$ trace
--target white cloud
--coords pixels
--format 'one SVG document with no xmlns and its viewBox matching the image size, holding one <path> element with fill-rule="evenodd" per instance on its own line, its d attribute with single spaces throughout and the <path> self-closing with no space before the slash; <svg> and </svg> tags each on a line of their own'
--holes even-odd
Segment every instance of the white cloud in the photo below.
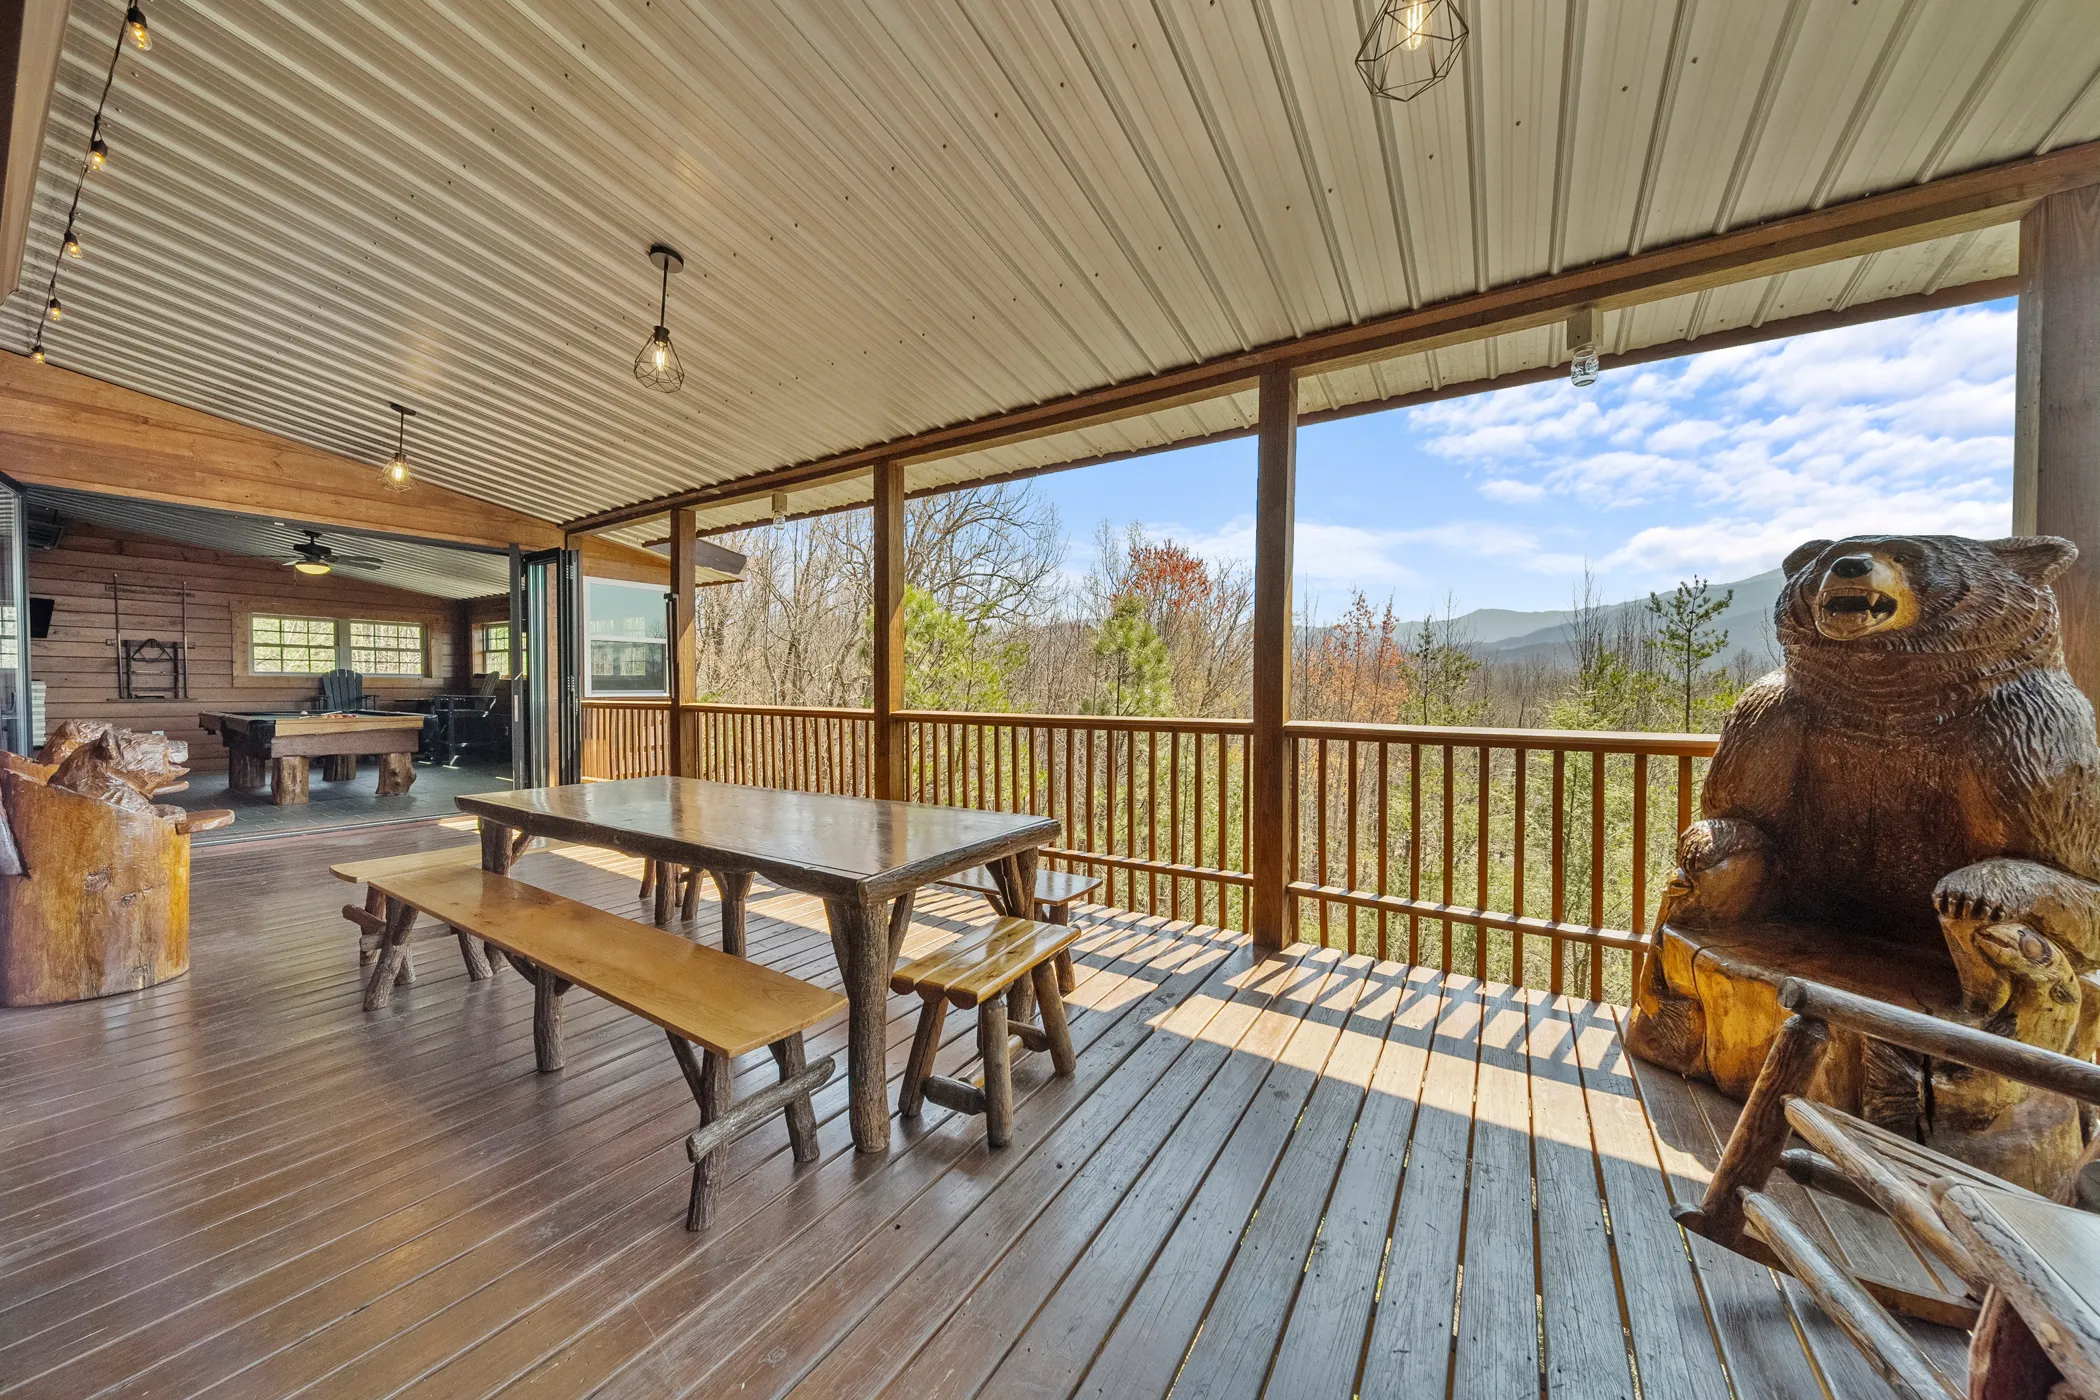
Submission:
<svg viewBox="0 0 2100 1400">
<path fill-rule="evenodd" d="M 1542 484 L 1522 481 L 1514 478 L 1497 478 L 1481 483 L 1479 493 L 1490 500 L 1513 504 L 1526 504 L 1542 500 L 1546 494 L 1546 489 Z"/>
</svg>

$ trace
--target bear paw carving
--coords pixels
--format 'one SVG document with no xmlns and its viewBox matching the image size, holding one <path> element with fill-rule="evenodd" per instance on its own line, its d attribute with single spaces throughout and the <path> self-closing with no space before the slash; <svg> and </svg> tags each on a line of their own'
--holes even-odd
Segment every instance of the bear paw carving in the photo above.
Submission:
<svg viewBox="0 0 2100 1400">
<path fill-rule="evenodd" d="M 1764 909 L 1769 891 L 1769 844 L 1762 831 L 1749 823 L 1727 817 L 1695 821 L 1679 839 L 1679 866 L 1665 890 L 1661 914 L 1664 922 L 1696 926 L 1742 921 L 1756 917 Z"/>
</svg>

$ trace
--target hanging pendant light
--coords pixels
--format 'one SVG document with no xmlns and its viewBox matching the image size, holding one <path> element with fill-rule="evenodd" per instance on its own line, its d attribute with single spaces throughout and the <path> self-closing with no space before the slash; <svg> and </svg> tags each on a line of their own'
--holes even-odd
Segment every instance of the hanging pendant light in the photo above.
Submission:
<svg viewBox="0 0 2100 1400">
<path fill-rule="evenodd" d="M 153 45 L 152 35 L 141 7 L 136 4 L 129 6 L 125 18 L 126 34 L 140 51 L 150 51 Z"/>
<path fill-rule="evenodd" d="M 668 277 L 683 268 L 683 257 L 668 245 L 656 244 L 649 249 L 649 260 L 663 272 L 659 316 L 650 337 L 636 357 L 633 368 L 636 379 L 647 387 L 666 393 L 676 392 L 683 384 L 684 373 L 667 326 Z"/>
<path fill-rule="evenodd" d="M 1407 103 L 1440 83 L 1453 69 L 1469 34 L 1468 26 L 1453 0 L 1384 0 L 1365 33 L 1355 61 L 1363 81 L 1374 96 Z"/>
<path fill-rule="evenodd" d="M 411 484 L 411 472 L 405 448 L 406 419 L 417 412 L 399 403 L 390 402 L 388 406 L 399 415 L 396 452 L 381 469 L 381 484 L 387 491 L 400 492 L 408 490 Z"/>
</svg>

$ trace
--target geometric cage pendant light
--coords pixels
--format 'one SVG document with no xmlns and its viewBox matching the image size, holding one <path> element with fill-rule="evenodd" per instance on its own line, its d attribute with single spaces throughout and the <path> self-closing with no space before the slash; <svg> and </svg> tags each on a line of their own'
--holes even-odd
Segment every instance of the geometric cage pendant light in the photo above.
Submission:
<svg viewBox="0 0 2100 1400">
<path fill-rule="evenodd" d="M 651 246 L 648 255 L 651 262 L 662 272 L 662 283 L 659 315 L 650 337 L 637 355 L 633 367 L 636 379 L 647 387 L 666 393 L 675 393 L 683 385 L 684 373 L 667 326 L 668 280 L 671 274 L 683 271 L 683 258 L 675 249 L 660 243 Z"/>
<path fill-rule="evenodd" d="M 393 456 L 380 470 L 381 484 L 387 491 L 400 492 L 408 490 L 411 484 L 411 474 L 405 447 L 406 419 L 417 411 L 396 402 L 390 402 L 388 407 L 398 414 L 397 449 Z"/>
</svg>

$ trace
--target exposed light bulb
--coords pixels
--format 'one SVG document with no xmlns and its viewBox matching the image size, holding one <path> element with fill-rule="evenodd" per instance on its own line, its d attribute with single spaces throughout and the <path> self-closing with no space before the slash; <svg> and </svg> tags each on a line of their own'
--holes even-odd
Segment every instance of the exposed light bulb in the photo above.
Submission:
<svg viewBox="0 0 2100 1400">
<path fill-rule="evenodd" d="M 776 491 L 771 496 L 772 525 L 777 531 L 784 523 L 788 505 L 788 493 L 784 491 Z"/>
<path fill-rule="evenodd" d="M 1426 38 L 1425 30 L 1428 20 L 1429 5 L 1428 0 L 1415 0 L 1403 9 L 1402 22 L 1407 35 L 1402 46 L 1409 51 L 1419 50 Z"/>
<path fill-rule="evenodd" d="M 89 157 L 89 163 L 91 170 L 99 172 L 104 169 L 108 161 L 109 155 L 107 144 L 103 139 L 98 136 L 91 142 Z"/>
<path fill-rule="evenodd" d="M 654 366 L 658 371 L 664 370 L 667 366 L 669 354 L 668 342 L 661 340 L 652 340 L 652 358 Z"/>
<path fill-rule="evenodd" d="M 76 261 L 81 259 L 84 255 L 82 245 L 73 230 L 69 227 L 65 235 L 64 250 L 66 256 Z"/>
<path fill-rule="evenodd" d="M 47 305 L 47 313 L 50 320 L 56 322 L 62 319 L 64 312 L 62 304 L 57 297 L 53 295 Z"/>
<path fill-rule="evenodd" d="M 406 450 L 406 420 L 416 411 L 398 403 L 390 403 L 388 407 L 398 414 L 396 451 L 380 470 L 380 485 L 389 492 L 405 492 L 411 487 L 411 469 Z"/>
<path fill-rule="evenodd" d="M 295 571 L 305 574 L 317 576 L 329 574 L 332 570 L 330 565 L 322 562 L 302 560 L 294 565 Z"/>
<path fill-rule="evenodd" d="M 409 480 L 409 467 L 405 457 L 397 455 L 388 462 L 385 469 L 385 475 L 389 485 L 406 486 Z"/>
<path fill-rule="evenodd" d="M 32 360 L 38 363 L 45 362 L 45 351 L 40 339 L 32 346 L 31 355 Z"/>
<path fill-rule="evenodd" d="M 137 5 L 130 5 L 124 18 L 128 35 L 136 47 L 142 51 L 150 51 L 153 46 L 152 36 L 142 9 Z"/>
</svg>

